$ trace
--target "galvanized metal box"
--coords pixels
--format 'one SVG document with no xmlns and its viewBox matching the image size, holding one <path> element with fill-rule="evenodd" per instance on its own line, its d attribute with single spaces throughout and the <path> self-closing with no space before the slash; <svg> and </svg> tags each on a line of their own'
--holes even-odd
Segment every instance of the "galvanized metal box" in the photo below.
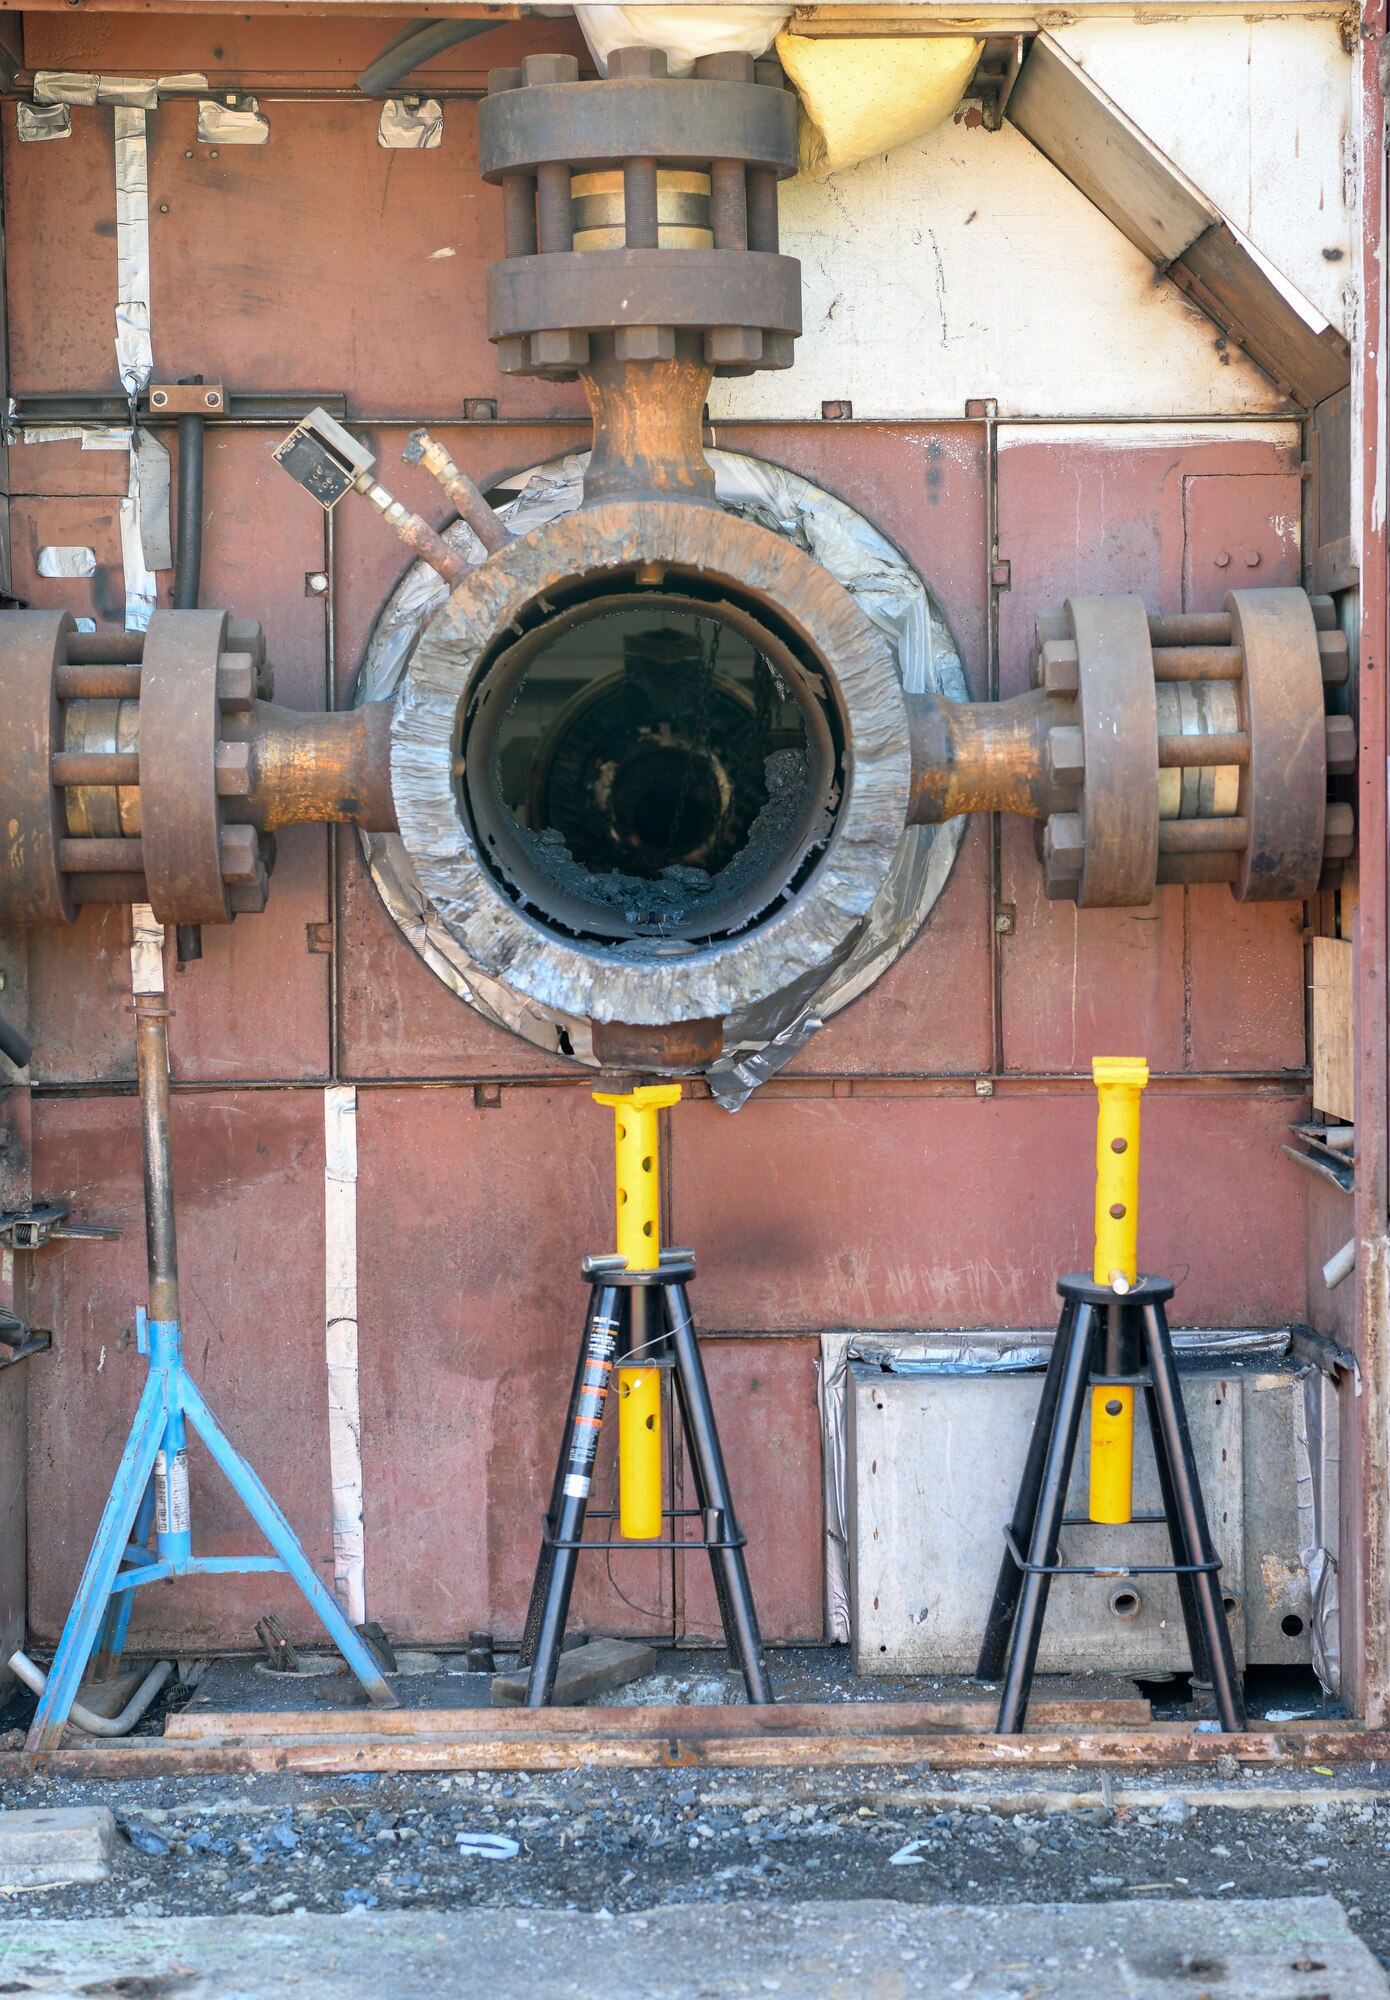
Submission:
<svg viewBox="0 0 1390 2000">
<path fill-rule="evenodd" d="M 847 1492 L 852 1642 L 861 1673 L 972 1674 L 1041 1388 L 1041 1373 L 890 1372 L 876 1361 L 852 1360 L 848 1369 Z M 1201 1482 L 1218 1551 L 1238 1663 L 1306 1663 L 1310 1657 L 1308 1578 L 1300 1552 L 1294 1409 L 1303 1387 L 1294 1362 L 1263 1356 L 1240 1365 L 1187 1363 L 1181 1373 Z M 1039 1671 L 1166 1672 L 1189 1665 L 1174 1579 L 1163 1577 L 1087 1579 L 1060 1576 L 1053 1584 L 1039 1660 Z M 1171 1559 L 1163 1525 L 1099 1528 L 1086 1523 L 1064 1530 L 1061 1559 L 1071 1563 L 1162 1563 Z M 1152 1446 L 1141 1406 L 1136 1418 L 1135 1511 L 1161 1509 Z M 1086 1513 L 1090 1454 L 1084 1423 L 1067 1513 Z"/>
</svg>

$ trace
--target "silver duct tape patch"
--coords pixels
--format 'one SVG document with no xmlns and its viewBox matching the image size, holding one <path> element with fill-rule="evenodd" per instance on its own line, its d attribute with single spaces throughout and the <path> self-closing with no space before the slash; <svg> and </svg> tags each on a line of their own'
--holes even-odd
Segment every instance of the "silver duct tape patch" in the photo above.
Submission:
<svg viewBox="0 0 1390 2000">
<path fill-rule="evenodd" d="M 83 450 L 128 451 L 130 444 L 130 430 L 76 425 L 23 425 L 15 432 L 20 442 L 27 445 L 77 441 Z"/>
<path fill-rule="evenodd" d="M 125 627 L 127 631 L 146 631 L 156 605 L 157 581 L 144 558 L 139 462 L 138 454 L 132 451 L 129 462 L 130 468 L 128 494 L 120 503 L 119 511 L 125 591 Z"/>
<path fill-rule="evenodd" d="M 118 106 L 115 112 L 115 167 L 118 285 L 116 313 L 116 347 L 121 380 L 128 396 L 135 397 L 154 372 L 150 327 L 150 288 L 148 222 L 148 164 L 145 110 Z"/>
<path fill-rule="evenodd" d="M 17 106 L 17 135 L 20 143 L 31 143 L 70 138 L 72 134 L 71 112 L 68 104 L 36 105 L 21 102 Z"/>
<path fill-rule="evenodd" d="M 150 110 L 157 106 L 158 88 L 155 78 L 129 78 L 108 76 L 89 72 L 37 71 L 34 78 L 33 93 L 36 104 L 95 105 L 99 103 Z"/>
<path fill-rule="evenodd" d="M 378 145 L 387 149 L 416 150 L 437 149 L 442 143 L 443 110 L 439 101 L 432 99 L 401 99 L 389 98 L 383 103 L 378 126 Z"/>
<path fill-rule="evenodd" d="M 171 539 L 171 472 L 169 451 L 147 431 L 138 433 L 137 471 L 143 562 L 150 571 L 170 570 L 173 566 Z"/>
<path fill-rule="evenodd" d="M 270 136 L 269 120 L 261 114 L 255 98 L 248 98 L 236 106 L 229 106 L 212 99 L 202 99 L 199 103 L 197 137 L 200 142 L 222 145 L 241 145 L 258 146 L 267 144 Z"/>
<path fill-rule="evenodd" d="M 91 547 L 50 545 L 39 548 L 37 560 L 37 573 L 41 578 L 54 579 L 89 578 L 95 574 L 97 566 L 95 551 Z"/>
</svg>

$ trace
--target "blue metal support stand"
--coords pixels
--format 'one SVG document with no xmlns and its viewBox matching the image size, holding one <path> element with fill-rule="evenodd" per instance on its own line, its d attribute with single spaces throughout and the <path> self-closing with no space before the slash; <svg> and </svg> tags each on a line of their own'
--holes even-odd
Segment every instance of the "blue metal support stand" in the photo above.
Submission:
<svg viewBox="0 0 1390 2000">
<path fill-rule="evenodd" d="M 167 1007 L 162 992 L 144 992 L 135 1001 L 144 1140 L 151 1313 L 137 1312 L 138 1350 L 148 1356 L 148 1380 L 26 1743 L 31 1752 L 57 1749 L 88 1664 L 97 1651 L 102 1671 L 111 1671 L 123 1650 L 135 1589 L 174 1576 L 219 1573 L 280 1572 L 292 1577 L 373 1703 L 386 1708 L 400 1705 L 373 1654 L 311 1566 L 292 1528 L 253 1469 L 228 1438 L 186 1368 L 180 1319 L 169 1146 Z M 186 1446 L 189 1427 L 198 1435 L 274 1551 L 268 1555 L 201 1557 L 193 1555 Z M 146 1546 L 153 1528 L 155 1549 Z"/>
</svg>

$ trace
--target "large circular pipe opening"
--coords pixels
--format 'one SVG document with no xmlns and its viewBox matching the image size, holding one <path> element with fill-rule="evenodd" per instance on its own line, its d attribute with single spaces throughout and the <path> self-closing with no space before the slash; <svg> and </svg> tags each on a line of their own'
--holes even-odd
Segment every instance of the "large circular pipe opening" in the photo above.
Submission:
<svg viewBox="0 0 1390 2000">
<path fill-rule="evenodd" d="M 832 832 L 840 792 L 837 730 L 822 678 L 762 612 L 685 590 L 621 589 L 609 577 L 601 595 L 581 594 L 566 608 L 550 603 L 482 667 L 461 725 L 458 756 L 460 801 L 493 872 L 516 902 L 576 937 L 707 942 L 770 915 L 803 883 Z"/>
</svg>

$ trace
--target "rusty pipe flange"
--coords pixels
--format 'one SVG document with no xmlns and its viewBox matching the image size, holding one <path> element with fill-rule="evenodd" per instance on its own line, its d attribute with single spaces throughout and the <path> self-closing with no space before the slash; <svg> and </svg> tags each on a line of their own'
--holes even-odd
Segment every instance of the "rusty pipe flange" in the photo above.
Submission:
<svg viewBox="0 0 1390 2000">
<path fill-rule="evenodd" d="M 1081 907 L 1144 904 L 1152 899 L 1158 856 L 1159 805 L 1156 707 L 1147 615 L 1137 597 L 1091 597 L 1067 600 L 1064 617 L 1048 625 L 1058 636 L 1042 639 L 1035 671 L 1047 694 L 1072 694 L 1076 707 L 1075 723 L 1050 730 L 1047 753 L 1054 783 L 1076 787 L 1076 811 L 1051 815 L 1042 836 L 1046 888 L 1049 896 L 1073 896 Z"/>
<path fill-rule="evenodd" d="M 538 56 L 489 76 L 489 95 L 479 108 L 483 176 L 503 188 L 506 257 L 487 271 L 488 323 L 503 372 L 565 376 L 588 364 L 595 332 L 615 334 L 618 361 L 671 359 L 680 333 L 700 335 L 703 360 L 723 374 L 790 365 L 801 324 L 799 263 L 778 253 L 777 182 L 797 171 L 796 103 L 778 66 L 733 53 L 700 58 L 690 79 L 670 78 L 662 51 L 631 47 L 612 52 L 607 80 L 581 83 L 573 56 Z"/>
<path fill-rule="evenodd" d="M 1327 779 L 1356 769 L 1355 724 L 1349 716 L 1323 714 L 1324 689 L 1345 684 L 1348 651 L 1330 602 L 1291 588 L 1231 593 L 1222 612 L 1145 617 L 1137 599 L 1080 600 L 1038 619 L 1032 679 L 1054 703 L 1074 702 L 1074 716 L 1049 729 L 1045 756 L 1053 791 L 1039 843 L 1047 894 L 1089 904 L 1146 904 L 1161 883 L 1226 881 L 1239 899 L 1305 898 L 1352 848 L 1351 808 L 1327 802 Z M 1113 866 L 1099 876 L 1090 867 L 1100 811 Z M 1142 838 L 1123 822 L 1135 795 L 1143 800 Z"/>
<path fill-rule="evenodd" d="M 1303 899 L 1315 893 L 1322 870 L 1327 800 L 1327 741 L 1323 718 L 1323 688 L 1314 616 L 1307 596 L 1300 588 L 1230 592 L 1223 602 L 1232 622 L 1232 639 L 1243 655 L 1244 669 L 1239 686 L 1241 717 L 1249 742 L 1249 760 L 1241 771 L 1238 810 L 1246 821 L 1246 840 L 1234 886 L 1238 899 Z"/>
<path fill-rule="evenodd" d="M 71 615 L 60 611 L 10 611 L 0 619 L 0 828 L 3 832 L 4 869 L 0 879 L 0 919 L 19 924 L 71 922 L 77 912 L 60 867 L 60 850 L 64 829 L 64 800 L 51 778 L 52 757 L 62 745 L 62 721 L 57 690 L 57 669 L 66 659 L 66 639 L 76 628 Z"/>
<path fill-rule="evenodd" d="M 146 634 L 139 681 L 140 841 L 146 896 L 156 917 L 163 923 L 223 923 L 239 912 L 264 909 L 273 845 L 251 825 L 229 821 L 225 805 L 250 783 L 226 741 L 226 724 L 253 709 L 259 691 L 269 688 L 260 626 L 219 611 L 156 611 Z"/>
<path fill-rule="evenodd" d="M 0 888 L 0 918 L 23 923 L 70 921 L 84 902 L 151 902 L 164 922 L 226 921 L 236 912 L 264 907 L 272 846 L 247 819 L 252 776 L 246 745 L 228 742 L 230 721 L 253 711 L 272 686 L 259 625 L 217 612 L 156 612 L 147 633 L 80 633 L 66 614 L 10 612 L 0 616 L 0 742 L 5 751 L 0 800 L 16 830 Z M 21 737 L 27 746 L 24 756 L 7 754 Z"/>
<path fill-rule="evenodd" d="M 393 720 L 392 784 L 401 838 L 440 923 L 478 967 L 536 1005 L 596 1022 L 661 1027 L 718 1020 L 796 982 L 821 978 L 850 950 L 892 865 L 908 814 L 909 764 L 905 702 L 886 643 L 844 590 L 805 552 L 752 522 L 697 506 L 648 502 L 584 508 L 518 540 L 457 589 L 425 629 L 412 656 Z M 468 708 L 497 653 L 546 606 L 589 588 L 606 592 L 639 576 L 670 576 L 675 588 L 722 589 L 788 636 L 824 689 L 843 749 L 832 828 L 803 876 L 772 911 L 739 931 L 704 943 L 668 937 L 587 938 L 524 903 L 483 853 L 460 793 L 457 753 Z"/>
</svg>

